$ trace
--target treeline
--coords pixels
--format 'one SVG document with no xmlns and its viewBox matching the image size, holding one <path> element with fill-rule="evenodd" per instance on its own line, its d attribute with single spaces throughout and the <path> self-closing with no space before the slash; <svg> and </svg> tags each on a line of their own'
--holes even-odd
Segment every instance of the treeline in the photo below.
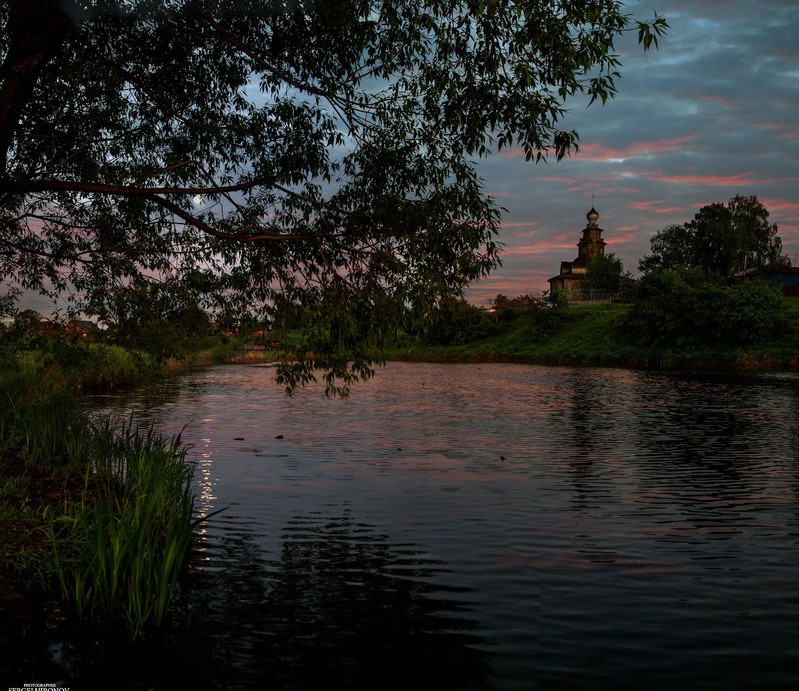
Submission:
<svg viewBox="0 0 799 691">
<path fill-rule="evenodd" d="M 679 226 L 668 226 L 651 239 L 651 252 L 639 262 L 640 280 L 635 280 L 613 253 L 591 257 L 582 291 L 587 295 L 613 296 L 614 301 L 631 305 L 617 326 L 619 338 L 632 345 L 667 348 L 759 345 L 767 342 L 790 326 L 784 297 L 762 279 L 766 272 L 790 267 L 775 226 L 769 223 L 769 213 L 755 196 L 735 196 L 727 204 L 715 203 L 700 209 L 693 219 Z M 527 295 L 511 299 L 501 294 L 491 301 L 492 311 L 471 305 L 463 300 L 453 300 L 438 305 L 414 332 L 418 346 L 460 346 L 502 334 L 504 325 L 521 318 L 534 327 L 537 336 L 563 322 L 560 312 L 568 308 L 569 297 L 566 293 L 554 292 L 537 299 Z"/>
<path fill-rule="evenodd" d="M 769 222 L 769 211 L 753 196 L 737 195 L 726 204 L 716 203 L 701 208 L 691 221 L 662 229 L 651 240 L 651 252 L 639 262 L 642 275 L 627 325 L 630 332 L 639 342 L 650 345 L 757 344 L 765 342 L 787 327 L 787 314 L 781 293 L 767 285 L 762 277 L 767 272 L 790 267 L 790 261 L 783 254 L 777 226 Z"/>
</svg>

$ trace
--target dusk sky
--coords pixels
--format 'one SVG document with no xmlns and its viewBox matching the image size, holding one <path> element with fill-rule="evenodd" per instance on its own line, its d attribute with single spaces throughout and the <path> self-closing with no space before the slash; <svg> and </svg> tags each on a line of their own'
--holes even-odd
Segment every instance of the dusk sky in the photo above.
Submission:
<svg viewBox="0 0 799 691">
<path fill-rule="evenodd" d="M 795 0 L 697 0 L 640 0 L 627 3 L 627 11 L 640 18 L 651 18 L 654 10 L 669 21 L 670 29 L 659 50 L 646 53 L 638 46 L 635 32 L 616 45 L 623 64 L 616 98 L 604 106 L 575 103 L 563 126 L 580 132 L 580 153 L 562 162 L 533 165 L 518 151 L 506 151 L 478 165 L 487 189 L 506 210 L 500 239 L 506 243 L 502 266 L 488 279 L 474 285 L 467 295 L 471 302 L 483 305 L 500 291 L 510 297 L 525 293 L 538 294 L 549 286 L 545 281 L 558 273 L 560 260 L 571 261 L 578 255 L 576 246 L 595 194 L 595 204 L 608 246 L 636 276 L 638 261 L 649 249 L 649 237 L 665 226 L 690 220 L 700 207 L 713 202 L 725 202 L 737 194 L 758 196 L 778 225 L 785 252 L 796 266 L 799 253 L 799 3 Z"/>
<path fill-rule="evenodd" d="M 518 149 L 506 150 L 477 164 L 487 192 L 506 208 L 500 240 L 506 244 L 502 265 L 490 278 L 473 285 L 466 295 L 473 304 L 484 305 L 499 292 L 512 297 L 526 293 L 539 294 L 548 287 L 547 279 L 558 273 L 560 262 L 576 258 L 576 245 L 593 202 L 610 252 L 614 252 L 636 276 L 639 259 L 649 251 L 649 239 L 658 229 L 690 220 L 700 207 L 713 202 L 725 202 L 737 194 L 758 196 L 778 225 L 785 252 L 799 266 L 799 2 L 795 0 L 630 0 L 625 10 L 640 19 L 651 19 L 655 11 L 671 25 L 658 50 L 642 51 L 634 30 L 616 45 L 622 64 L 616 99 L 586 108 L 587 100 L 575 101 L 561 127 L 580 132 L 580 152 L 568 159 L 537 164 L 526 162 Z M 48 300 L 29 294 L 23 303 L 49 313 Z"/>
</svg>

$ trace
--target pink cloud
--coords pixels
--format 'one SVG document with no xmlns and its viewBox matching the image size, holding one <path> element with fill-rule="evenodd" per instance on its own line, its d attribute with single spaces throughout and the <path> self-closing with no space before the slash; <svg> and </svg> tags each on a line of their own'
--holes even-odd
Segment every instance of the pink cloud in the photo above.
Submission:
<svg viewBox="0 0 799 691">
<path fill-rule="evenodd" d="M 793 124 L 765 122 L 756 122 L 751 125 L 758 129 L 762 129 L 775 132 L 777 137 L 783 139 L 793 139 L 799 135 L 799 126 Z"/>
<path fill-rule="evenodd" d="M 595 161 L 606 161 L 621 160 L 671 151 L 686 149 L 685 145 L 698 139 L 698 135 L 687 135 L 666 140 L 654 141 L 634 142 L 626 146 L 614 148 L 595 143 L 582 144 L 576 156 L 584 160 Z"/>
<path fill-rule="evenodd" d="M 605 238 L 608 245 L 623 245 L 634 242 L 638 239 L 637 234 L 632 232 L 625 233 L 613 232 Z"/>
<path fill-rule="evenodd" d="M 505 222 L 501 224 L 502 229 L 511 228 L 534 228 L 538 225 L 538 221 L 531 221 Z"/>
<path fill-rule="evenodd" d="M 760 199 L 761 203 L 771 212 L 780 212 L 783 214 L 788 214 L 788 218 L 791 220 L 799 220 L 799 202 L 795 202 L 779 199 L 767 199 Z"/>
<path fill-rule="evenodd" d="M 693 205 L 689 206 L 664 206 L 664 200 L 651 200 L 653 201 L 630 202 L 629 205 L 632 208 L 643 211 L 655 213 L 667 213 L 682 212 L 694 208 Z"/>
<path fill-rule="evenodd" d="M 716 95 L 703 94 L 699 93 L 694 93 L 692 96 L 698 100 L 707 101 L 721 105 L 725 107 L 733 107 L 739 104 L 738 102 L 731 99 Z"/>
<path fill-rule="evenodd" d="M 541 241 L 534 244 L 524 245 L 517 245 L 510 247 L 506 247 L 503 251 L 503 257 L 512 257 L 523 256 L 528 257 L 542 255 L 554 255 L 561 252 L 574 250 L 576 243 L 572 237 L 572 242 L 566 242 L 554 240 Z"/>
<path fill-rule="evenodd" d="M 498 157 L 506 159 L 511 159 L 519 157 L 524 157 L 525 153 L 523 149 L 516 147 L 509 147 L 511 148 L 504 149 L 497 153 Z"/>
<path fill-rule="evenodd" d="M 695 174 L 667 175 L 657 171 L 648 171 L 640 173 L 643 177 L 657 182 L 681 184 L 699 184 L 722 187 L 736 187 L 759 184 L 776 184 L 788 181 L 783 179 L 758 179 L 756 175 L 750 172 L 739 173 L 732 175 L 711 175 Z"/>
</svg>

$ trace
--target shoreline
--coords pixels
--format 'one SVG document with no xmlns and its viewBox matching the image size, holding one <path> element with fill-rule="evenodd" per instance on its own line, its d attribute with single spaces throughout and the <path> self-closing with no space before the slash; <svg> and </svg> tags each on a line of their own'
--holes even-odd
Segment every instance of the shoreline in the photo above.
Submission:
<svg viewBox="0 0 799 691">
<path fill-rule="evenodd" d="M 799 371 L 799 355 L 778 357 L 766 354 L 761 356 L 744 351 L 734 359 L 727 357 L 697 357 L 676 352 L 617 357 L 610 353 L 597 353 L 591 356 L 568 355 L 539 357 L 480 352 L 444 352 L 431 352 L 421 347 L 418 352 L 400 351 L 396 350 L 383 354 L 381 360 L 387 362 L 466 363 L 502 363 L 549 367 L 601 367 L 643 370 L 669 370 L 739 372 L 772 371 Z M 210 352 L 201 353 L 190 361 L 169 361 L 166 372 L 176 372 L 194 367 L 265 364 L 276 364 L 280 361 L 270 353 L 249 354 L 243 358 L 215 359 Z"/>
<path fill-rule="evenodd" d="M 565 356 L 557 358 L 528 358 L 513 356 L 474 354 L 405 354 L 386 356 L 386 362 L 470 363 L 498 363 L 521 364 L 548 367 L 601 367 L 646 370 L 722 371 L 737 372 L 772 371 L 799 371 L 799 357 L 786 360 L 766 360 L 746 359 L 740 360 L 708 359 L 694 360 L 689 358 L 679 359 L 648 357 L 619 360 L 603 357 L 592 359 Z"/>
</svg>

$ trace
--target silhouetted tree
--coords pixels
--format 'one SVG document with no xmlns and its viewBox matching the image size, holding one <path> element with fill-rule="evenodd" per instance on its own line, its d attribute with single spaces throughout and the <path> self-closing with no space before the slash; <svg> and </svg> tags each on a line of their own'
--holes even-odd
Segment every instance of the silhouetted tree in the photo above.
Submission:
<svg viewBox="0 0 799 691">
<path fill-rule="evenodd" d="M 645 49 L 656 43 L 667 23 L 657 16 L 649 23 L 631 19 L 617 0 L 579 2 L 435 0 L 165 0 L 11 0 L 0 7 L 0 274 L 25 288 L 82 300 L 143 277 L 201 279 L 204 298 L 240 307 L 270 306 L 278 293 L 309 309 L 317 322 L 348 322 L 346 313 L 356 296 L 381 294 L 401 306 L 453 296 L 497 265 L 500 210 L 482 190 L 473 161 L 497 148 L 519 145 L 529 159 L 565 155 L 576 147 L 577 133 L 559 128 L 565 99 L 578 93 L 603 102 L 614 95 L 619 63 L 613 41 L 632 28 Z M 330 350 L 335 373 L 368 372 L 365 356 L 357 351 L 361 329 L 315 345 Z M 388 301 L 376 299 L 366 324 L 378 324 Z M 330 286 L 341 299 L 331 312 Z"/>
<path fill-rule="evenodd" d="M 702 207 L 692 220 L 681 225 L 671 225 L 656 233 L 651 240 L 651 254 L 640 260 L 639 269 L 644 274 L 670 269 L 693 268 L 727 277 L 746 270 L 787 263 L 787 258 L 782 255 L 782 245 L 777 226 L 769 223 L 769 212 L 756 196 L 743 196 L 737 195 L 726 204 L 715 203 Z"/>
<path fill-rule="evenodd" d="M 588 261 L 586 276 L 582 283 L 583 290 L 590 293 L 602 292 L 612 294 L 618 293 L 624 273 L 623 262 L 612 252 L 604 255 L 592 254 Z"/>
</svg>

